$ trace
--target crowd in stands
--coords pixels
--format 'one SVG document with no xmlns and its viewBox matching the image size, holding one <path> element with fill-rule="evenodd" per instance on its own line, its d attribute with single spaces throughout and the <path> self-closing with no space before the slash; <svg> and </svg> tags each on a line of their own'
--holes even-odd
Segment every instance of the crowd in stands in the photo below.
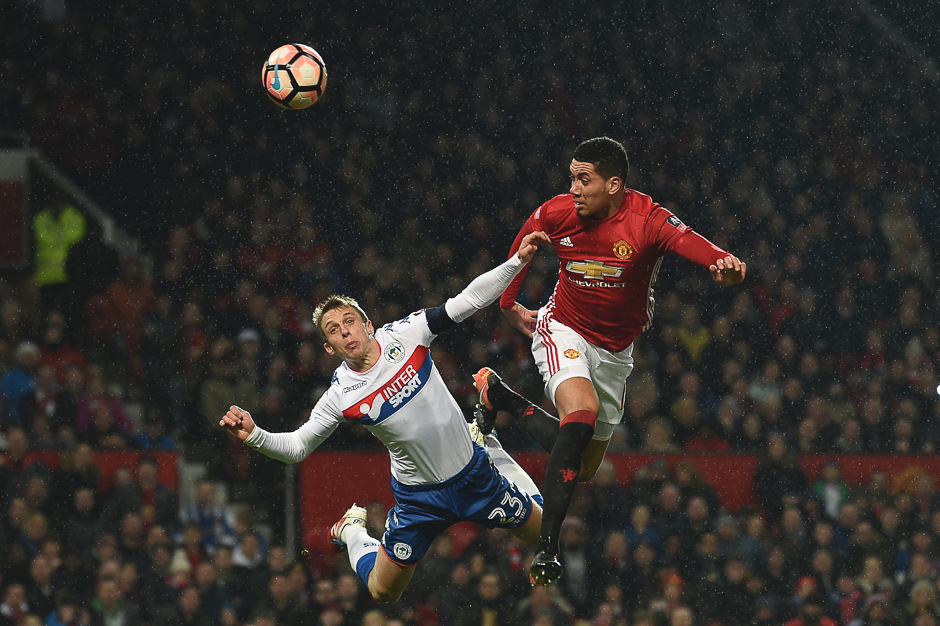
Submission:
<svg viewBox="0 0 940 626">
<path fill-rule="evenodd" d="M 5 500 L 0 536 L 1 575 L 0 624 L 22 626 L 135 626 L 300 626 L 305 624 L 382 626 L 559 625 L 621 626 L 704 625 L 846 625 L 932 626 L 940 621 L 940 495 L 934 477 L 915 464 L 893 476 L 875 469 L 863 484 L 847 484 L 836 461 L 826 463 L 815 477 L 806 476 L 781 436 L 770 437 L 753 478 L 754 504 L 732 512 L 725 508 L 692 459 L 680 460 L 673 468 L 661 458 L 638 470 L 626 486 L 620 483 L 610 461 L 604 462 L 595 480 L 577 491 L 560 539 L 567 573 L 557 585 L 531 587 L 526 569 L 534 551 L 504 530 L 477 531 L 468 538 L 446 533 L 438 537 L 401 600 L 387 605 L 374 604 L 341 553 L 289 556 L 287 550 L 254 530 L 250 514 L 234 516 L 215 503 L 216 485 L 209 480 L 199 483 L 194 504 L 180 507 L 175 491 L 158 481 L 157 460 L 144 454 L 133 469 L 120 467 L 105 490 L 90 444 L 76 443 L 57 470 L 28 456 L 26 432 L 14 427 L 8 434 L 7 461 L 0 469 Z M 368 529 L 376 535 L 384 529 L 385 509 L 376 502 L 368 507 Z"/>
<path fill-rule="evenodd" d="M 45 624 L 102 623 L 144 623 L 290 624 L 352 624 L 478 623 L 493 611 L 501 623 L 565 624 L 574 616 L 599 624 L 780 623 L 815 603 L 839 624 L 936 623 L 940 520 L 929 475 L 891 490 L 877 474 L 867 486 L 809 482 L 792 458 L 811 453 L 935 453 L 940 449 L 939 212 L 936 195 L 937 87 L 849 3 L 772 3 L 758 10 L 735 0 L 712 6 L 638 1 L 628 20 L 607 18 L 620 4 L 595 4 L 583 14 L 563 2 L 461 3 L 444 11 L 409 0 L 381 10 L 355 4 L 265 6 L 250 2 L 101 2 L 0 4 L 4 51 L 0 121 L 20 131 L 138 235 L 153 266 L 103 246 L 101 229 L 66 198 L 51 198 L 36 216 L 34 280 L 0 274 L 0 431 L 5 439 L 0 623 L 29 624 L 27 612 Z M 504 257 L 521 223 L 543 201 L 567 190 L 567 162 L 578 141 L 601 133 L 625 141 L 632 162 L 628 185 L 651 195 L 692 227 L 749 263 L 747 283 L 717 290 L 705 270 L 668 257 L 658 277 L 655 323 L 637 342 L 623 425 L 611 442 L 611 452 L 735 451 L 762 455 L 754 510 L 730 516 L 704 484 L 674 483 L 655 467 L 625 488 L 601 476 L 584 491 L 565 532 L 566 576 L 559 588 L 527 588 L 525 547 L 494 531 L 454 556 L 443 537 L 402 602 L 375 615 L 351 573 L 284 563 L 283 552 L 245 523 L 196 548 L 192 517 L 154 517 L 153 502 L 120 496 L 140 478 L 124 475 L 107 494 L 85 472 L 19 467 L 26 450 L 57 450 L 78 465 L 90 450 L 178 450 L 243 499 L 261 519 L 276 522 L 282 467 L 226 438 L 214 425 L 227 405 L 239 404 L 271 431 L 300 424 L 336 368 L 309 321 L 313 306 L 333 291 L 356 296 L 378 325 L 440 302 Z M 487 364 L 534 400 L 544 396 L 525 341 L 493 307 L 434 342 L 436 365 L 469 414 L 474 398 L 470 374 Z M 331 77 L 324 99 L 304 113 L 280 112 L 265 98 L 257 79 L 261 58 L 289 39 L 311 44 L 325 56 Z M 532 309 L 545 302 L 555 280 L 555 258 L 541 250 L 519 299 Z M 338 428 L 324 450 L 381 450 L 366 430 Z M 507 449 L 534 451 L 533 442 L 504 415 L 497 429 Z"/>
</svg>

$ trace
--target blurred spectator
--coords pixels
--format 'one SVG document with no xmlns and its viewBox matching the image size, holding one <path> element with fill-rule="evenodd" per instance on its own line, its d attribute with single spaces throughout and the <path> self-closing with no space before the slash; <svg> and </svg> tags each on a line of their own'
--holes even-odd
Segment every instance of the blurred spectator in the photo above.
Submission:
<svg viewBox="0 0 940 626">
<path fill-rule="evenodd" d="M 99 532 L 99 528 L 94 489 L 80 485 L 74 491 L 69 514 L 64 517 L 64 540 L 66 549 L 69 553 L 80 557 L 89 554 L 91 549 L 94 544 Z"/>
<path fill-rule="evenodd" d="M 141 623 L 142 619 L 139 607 L 124 596 L 116 579 L 110 578 L 100 579 L 97 586 L 97 593 L 91 604 L 92 621 L 108 625 L 114 624 L 118 626 L 131 626 Z"/>
<path fill-rule="evenodd" d="M 97 402 L 92 405 L 92 412 L 91 422 L 80 434 L 81 441 L 96 449 L 115 451 L 125 451 L 130 450 L 135 441 L 126 430 L 119 426 L 115 417 L 112 405 L 104 402 Z"/>
<path fill-rule="evenodd" d="M 196 566 L 193 578 L 193 583 L 200 595 L 200 608 L 206 619 L 210 624 L 217 623 L 221 620 L 223 609 L 231 600 L 225 593 L 224 589 L 217 583 L 215 566 L 211 562 L 205 561 Z"/>
<path fill-rule="evenodd" d="M 156 407 L 148 407 L 141 430 L 137 433 L 136 440 L 136 445 L 143 450 L 152 450 L 175 451 L 177 448 L 176 444 L 166 431 L 164 418 Z"/>
<path fill-rule="evenodd" d="M 231 456 L 221 454 L 232 444 L 226 434 L 218 428 L 219 416 L 233 404 L 240 406 L 254 407 L 259 405 L 260 399 L 257 387 L 237 368 L 237 356 L 232 344 L 223 338 L 213 344 L 210 352 L 209 375 L 202 384 L 199 394 L 199 403 L 202 419 L 203 441 L 212 443 L 208 450 L 219 450 L 210 459 L 214 471 L 219 472 L 221 464 L 228 463 Z M 248 471 L 246 466 L 242 471 Z"/>
<path fill-rule="evenodd" d="M 566 598 L 573 606 L 577 616 L 587 617 L 597 598 L 597 594 L 602 591 L 594 581 L 601 567 L 587 537 L 587 531 L 582 520 L 570 515 L 562 524 L 559 546 L 560 556 L 566 567 L 566 575 L 559 585 Z M 637 507 L 645 517 L 645 523 L 649 523 L 649 511 L 643 507 Z M 644 524 L 641 530 L 646 531 L 652 530 Z M 634 520 L 638 516 L 634 510 Z"/>
<path fill-rule="evenodd" d="M 463 562 L 456 562 L 449 575 L 449 583 L 442 588 L 439 599 L 438 612 L 442 623 L 456 623 L 471 605 L 475 592 L 472 587 L 469 567 Z"/>
<path fill-rule="evenodd" d="M 454 624 L 461 626 L 468 626 L 472 624 L 495 623 L 509 623 L 512 615 L 512 608 L 504 599 L 501 578 L 494 572 L 485 572 L 479 579 L 476 596 L 469 605 L 457 618 Z"/>
<path fill-rule="evenodd" d="M 300 609 L 293 601 L 288 580 L 284 574 L 275 574 L 270 577 L 265 593 L 254 609 L 259 612 L 274 614 L 277 625 L 292 626 L 301 626 L 304 622 L 304 616 Z M 358 620 L 350 622 L 358 623 Z"/>
<path fill-rule="evenodd" d="M 28 339 L 29 330 L 18 302 L 12 299 L 5 299 L 0 306 L 0 372 L 6 372 L 15 364 L 15 353 L 18 346 Z"/>
<path fill-rule="evenodd" d="M 656 552 L 658 556 L 662 555 L 664 549 L 662 540 L 657 529 L 651 525 L 651 516 L 649 508 L 644 505 L 637 505 L 632 509 L 630 520 L 627 525 L 625 534 L 628 544 L 629 550 L 635 550 L 640 543 L 646 543 L 652 546 Z"/>
<path fill-rule="evenodd" d="M 105 421 L 112 421 L 115 432 L 119 432 L 128 438 L 133 432 L 133 426 L 120 400 L 108 391 L 106 382 L 101 372 L 95 372 L 91 374 L 86 394 L 79 397 L 77 423 L 80 434 L 93 427 L 97 415 L 108 416 Z"/>
<path fill-rule="evenodd" d="M 796 618 L 787 622 L 785 626 L 838 626 L 838 622 L 829 617 L 824 615 L 824 608 L 822 603 L 822 599 L 815 591 L 805 597 L 799 610 L 799 616 Z"/>
<path fill-rule="evenodd" d="M 41 363 L 53 366 L 58 382 L 64 382 L 66 375 L 66 371 L 69 366 L 76 366 L 82 369 L 83 374 L 87 373 L 88 365 L 84 356 L 70 345 L 67 339 L 67 328 L 68 322 L 64 313 L 57 311 L 50 311 L 47 316 L 41 344 Z"/>
<path fill-rule="evenodd" d="M 35 387 L 21 399 L 19 409 L 24 427 L 31 432 L 35 430 L 34 420 L 38 417 L 44 418 L 48 428 L 55 436 L 57 442 L 63 444 L 74 443 L 77 423 L 77 402 L 75 397 L 62 389 L 57 380 L 55 370 L 50 364 L 44 364 L 39 367 Z"/>
<path fill-rule="evenodd" d="M 198 590 L 191 586 L 186 586 L 180 591 L 177 601 L 171 606 L 165 607 L 154 616 L 153 622 L 154 626 L 211 626 L 212 622 L 206 619 L 201 611 L 201 602 Z"/>
<path fill-rule="evenodd" d="M 135 255 L 128 255 L 123 259 L 121 274 L 107 288 L 106 292 L 111 304 L 119 314 L 117 318 L 116 331 L 119 343 L 123 345 L 132 364 L 140 371 L 139 353 L 140 341 L 140 323 L 153 306 L 153 289 L 144 276 L 140 260 Z"/>
<path fill-rule="evenodd" d="M 807 481 L 795 458 L 787 450 L 786 441 L 782 435 L 773 432 L 768 438 L 766 452 L 754 473 L 753 486 L 756 500 L 766 512 L 769 520 L 773 522 L 778 521 L 784 507 L 797 504 L 807 488 Z"/>
<path fill-rule="evenodd" d="M 225 545 L 233 548 L 237 540 L 232 515 L 222 507 L 215 504 L 216 485 L 206 480 L 199 483 L 196 493 L 196 499 L 194 505 L 184 509 L 180 514 L 180 525 L 184 528 L 192 524 L 199 529 L 202 547 L 209 556 L 213 554 L 217 545 Z"/>
<path fill-rule="evenodd" d="M 812 490 L 816 497 L 822 502 L 825 513 L 833 520 L 837 519 L 842 505 L 850 500 L 850 491 L 848 486 L 841 477 L 841 469 L 836 461 L 827 461 L 822 467 L 819 479 L 813 483 Z"/>
<path fill-rule="evenodd" d="M 177 520 L 177 494 L 171 489 L 158 481 L 158 469 L 157 462 L 153 457 L 144 455 L 137 461 L 137 480 L 129 484 L 117 487 L 105 505 L 101 520 L 105 528 L 116 529 L 121 519 L 129 512 L 139 512 L 142 517 L 145 529 L 155 524 L 171 529 Z"/>
<path fill-rule="evenodd" d="M 26 602 L 30 607 L 30 611 L 38 615 L 48 615 L 53 612 L 56 606 L 55 590 L 53 582 L 54 565 L 46 555 L 38 554 L 30 561 L 29 577 L 25 585 Z"/>
<path fill-rule="evenodd" d="M 20 404 L 22 399 L 35 388 L 36 384 L 37 367 L 39 362 L 40 352 L 37 345 L 28 341 L 24 341 L 16 348 L 16 365 L 5 374 L 0 381 L 0 387 L 6 402 L 6 410 L 10 423 L 14 425 L 21 424 Z"/>
<path fill-rule="evenodd" d="M 627 492 L 619 482 L 616 471 L 612 463 L 606 460 L 601 462 L 595 475 L 588 487 L 591 500 L 590 516 L 585 520 L 586 526 L 595 537 L 604 537 L 611 531 L 621 526 L 627 514 L 629 501 Z"/>
<path fill-rule="evenodd" d="M 30 608 L 26 600 L 25 588 L 20 584 L 11 584 L 6 586 L 0 604 L 0 623 L 4 626 L 16 626 L 30 610 Z"/>
</svg>

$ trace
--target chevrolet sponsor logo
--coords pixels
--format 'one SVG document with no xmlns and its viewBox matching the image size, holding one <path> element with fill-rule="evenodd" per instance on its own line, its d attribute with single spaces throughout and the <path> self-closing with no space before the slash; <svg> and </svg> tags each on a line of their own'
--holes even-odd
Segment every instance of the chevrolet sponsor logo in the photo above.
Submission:
<svg viewBox="0 0 940 626">
<path fill-rule="evenodd" d="M 623 273 L 623 267 L 608 266 L 602 262 L 591 260 L 585 261 L 569 261 L 566 266 L 567 271 L 582 275 L 591 280 L 603 280 L 609 277 L 617 278 Z"/>
</svg>

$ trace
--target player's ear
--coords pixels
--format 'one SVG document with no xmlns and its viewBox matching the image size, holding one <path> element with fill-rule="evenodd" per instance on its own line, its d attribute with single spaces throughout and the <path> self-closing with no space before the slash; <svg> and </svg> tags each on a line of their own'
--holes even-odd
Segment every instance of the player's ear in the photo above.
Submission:
<svg viewBox="0 0 940 626">
<path fill-rule="evenodd" d="M 374 328 L 372 323 L 370 319 L 365 322 L 365 327 L 367 331 L 370 336 L 374 335 Z"/>
<path fill-rule="evenodd" d="M 613 176 L 606 181 L 607 193 L 612 195 L 620 191 L 623 187 L 623 180 L 618 176 Z"/>
<path fill-rule="evenodd" d="M 329 344 L 325 342 L 323 345 L 324 349 L 327 353 L 328 354 L 332 356 L 336 354 L 334 349 Z"/>
</svg>

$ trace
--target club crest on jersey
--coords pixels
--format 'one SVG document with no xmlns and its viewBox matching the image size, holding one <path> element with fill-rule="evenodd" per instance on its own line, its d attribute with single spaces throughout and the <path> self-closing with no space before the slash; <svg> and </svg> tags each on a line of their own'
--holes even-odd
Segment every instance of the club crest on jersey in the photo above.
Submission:
<svg viewBox="0 0 940 626">
<path fill-rule="evenodd" d="M 385 347 L 383 353 L 386 360 L 392 363 L 399 363 L 404 359 L 405 353 L 403 345 L 397 341 L 390 341 Z"/>
<path fill-rule="evenodd" d="M 629 243 L 622 239 L 613 244 L 613 252 L 618 259 L 625 260 L 630 258 L 634 251 L 633 247 Z"/>
<path fill-rule="evenodd" d="M 401 542 L 397 542 L 393 547 L 393 552 L 396 558 L 401 560 L 405 560 L 409 558 L 412 553 L 412 549 L 410 545 Z"/>
<path fill-rule="evenodd" d="M 574 349 L 566 349 L 563 354 L 566 358 L 573 359 L 577 359 L 580 355 L 579 351 L 578 351 Z"/>
</svg>

